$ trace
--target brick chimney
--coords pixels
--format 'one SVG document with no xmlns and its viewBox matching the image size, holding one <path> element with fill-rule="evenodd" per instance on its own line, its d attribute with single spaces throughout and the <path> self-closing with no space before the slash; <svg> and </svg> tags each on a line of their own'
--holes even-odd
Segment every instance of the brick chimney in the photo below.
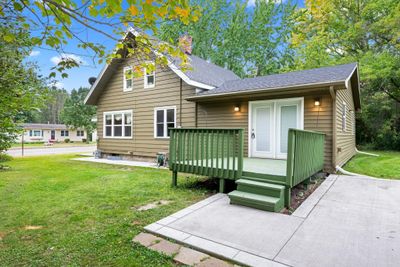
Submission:
<svg viewBox="0 0 400 267">
<path fill-rule="evenodd" d="M 191 55 L 192 53 L 192 37 L 186 33 L 186 34 L 183 35 L 179 37 L 179 46 L 182 51 L 186 54 Z"/>
</svg>

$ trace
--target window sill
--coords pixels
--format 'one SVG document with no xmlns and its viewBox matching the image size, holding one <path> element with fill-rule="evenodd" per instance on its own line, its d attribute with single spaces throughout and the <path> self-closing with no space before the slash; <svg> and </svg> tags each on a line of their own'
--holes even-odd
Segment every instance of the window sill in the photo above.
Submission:
<svg viewBox="0 0 400 267">
<path fill-rule="evenodd" d="M 123 89 L 123 92 L 130 92 L 134 89 L 130 88 L 132 89 Z"/>
<path fill-rule="evenodd" d="M 162 139 L 160 140 L 165 139 L 170 139 L 170 137 L 154 137 L 154 139 Z"/>
</svg>

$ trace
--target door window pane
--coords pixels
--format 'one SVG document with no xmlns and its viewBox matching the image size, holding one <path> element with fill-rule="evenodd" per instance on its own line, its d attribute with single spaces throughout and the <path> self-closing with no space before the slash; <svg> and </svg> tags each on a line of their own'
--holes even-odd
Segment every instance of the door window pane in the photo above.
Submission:
<svg viewBox="0 0 400 267">
<path fill-rule="evenodd" d="M 267 108 L 257 108 L 256 111 L 256 127 L 255 131 L 256 145 L 256 150 L 259 151 L 271 151 L 271 146 L 270 142 L 271 134 L 271 108 L 269 107 Z"/>
<path fill-rule="evenodd" d="M 288 130 L 291 128 L 297 128 L 297 108 L 296 104 L 291 106 L 282 106 L 281 108 L 280 129 L 281 136 L 280 143 L 280 152 L 283 153 L 287 153 L 288 134 Z"/>
</svg>

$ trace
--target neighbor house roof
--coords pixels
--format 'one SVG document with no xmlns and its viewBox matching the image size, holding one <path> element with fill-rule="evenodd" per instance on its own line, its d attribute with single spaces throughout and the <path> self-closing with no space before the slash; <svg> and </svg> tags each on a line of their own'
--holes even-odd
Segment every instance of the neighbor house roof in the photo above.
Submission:
<svg viewBox="0 0 400 267">
<path fill-rule="evenodd" d="M 193 55 L 188 55 L 190 64 L 190 69 L 186 70 L 182 70 L 179 63 L 181 61 L 177 58 L 172 58 L 167 55 L 168 61 L 168 67 L 184 81 L 188 84 L 203 89 L 212 89 L 223 84 L 225 82 L 229 80 L 240 79 L 238 76 L 231 71 L 223 68 L 198 57 Z M 122 62 L 122 60 L 115 59 L 110 63 L 105 66 L 97 78 L 85 100 L 85 104 L 95 104 L 95 103 L 103 88 L 116 70 L 118 63 Z M 136 36 L 140 34 L 136 29 L 130 28 L 127 33 Z M 156 38 L 153 42 L 159 42 Z"/>
<path fill-rule="evenodd" d="M 61 130 L 68 129 L 68 127 L 64 124 L 54 124 L 30 123 L 24 123 L 22 124 L 21 124 L 24 129 L 44 129 L 57 130 Z"/>
<path fill-rule="evenodd" d="M 334 66 L 317 68 L 313 69 L 276 74 L 251 78 L 240 79 L 227 81 L 213 90 L 210 90 L 199 93 L 195 96 L 188 98 L 193 100 L 218 96 L 227 96 L 237 94 L 243 94 L 253 92 L 257 92 L 277 90 L 301 88 L 312 86 L 318 86 L 341 85 L 348 87 L 350 82 L 353 90 L 356 104 L 358 108 L 360 107 L 358 78 L 357 63 L 349 63 L 351 64 L 338 65 Z"/>
</svg>

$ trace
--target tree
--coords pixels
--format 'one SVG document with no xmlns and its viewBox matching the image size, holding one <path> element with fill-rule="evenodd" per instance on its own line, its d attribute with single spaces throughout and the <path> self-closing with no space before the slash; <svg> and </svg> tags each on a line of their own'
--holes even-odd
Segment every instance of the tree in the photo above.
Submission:
<svg viewBox="0 0 400 267">
<path fill-rule="evenodd" d="M 257 0 L 253 9 L 249 10 L 246 2 L 238 0 L 232 1 L 214 1 L 192 0 L 192 5 L 199 5 L 203 7 L 202 14 L 198 21 L 192 22 L 186 25 L 176 19 L 162 22 L 158 36 L 163 40 L 174 44 L 180 35 L 187 33 L 193 37 L 193 54 L 209 60 L 218 65 L 230 69 L 240 76 L 245 77 L 259 75 L 265 75 L 278 72 L 283 68 L 290 66 L 293 62 L 291 51 L 287 41 L 290 37 L 292 26 L 292 16 L 296 6 L 290 1 L 278 4 L 273 1 L 265 1 Z"/>
<path fill-rule="evenodd" d="M 55 72 L 50 73 L 50 77 L 55 77 L 56 71 L 60 72 L 62 77 L 68 77 L 64 70 L 81 64 L 65 53 L 64 48 L 72 38 L 78 42 L 77 47 L 90 51 L 94 59 L 98 58 L 100 64 L 105 59 L 110 60 L 121 57 L 120 53 L 106 54 L 105 47 L 99 42 L 94 42 L 99 36 L 107 38 L 118 42 L 117 50 L 123 50 L 128 52 L 125 56 L 129 57 L 140 53 L 144 56 L 151 56 L 153 48 L 163 53 L 157 55 L 158 64 L 167 64 L 165 53 L 185 58 L 184 54 L 178 49 L 170 45 L 153 42 L 147 33 L 156 33 L 161 20 L 168 19 L 177 19 L 185 23 L 197 20 L 200 13 L 198 8 L 190 6 L 187 0 L 171 0 L 123 1 L 105 0 L 85 1 L 80 4 L 72 0 L 57 1 L 51 0 L 10 0 L 0 2 L 0 22 L 19 21 L 24 29 L 31 34 L 33 46 L 44 46 L 57 51 L 61 54 L 62 59 L 55 68 Z M 133 50 L 131 40 L 122 39 L 128 26 L 134 26 L 143 30 L 140 36 L 135 39 L 136 46 Z M 8 43 L 14 43 L 18 37 L 13 31 L 9 31 L 2 36 L 2 41 Z M 90 32 L 93 38 L 87 37 Z"/>
<path fill-rule="evenodd" d="M 400 140 L 400 130 L 396 130 L 399 119 L 398 108 L 400 100 L 400 2 L 395 0 L 359 0 L 345 1 L 335 0 L 331 1 L 307 0 L 305 9 L 299 10 L 296 15 L 296 26 L 292 36 L 292 46 L 296 48 L 295 69 L 302 69 L 357 61 L 360 66 L 361 92 L 363 107 L 363 113 L 358 117 L 359 125 L 369 125 L 369 127 L 357 128 L 357 136 L 367 138 L 359 141 L 363 143 L 370 141 L 375 143 L 378 148 L 395 148 L 400 149 L 400 142 L 394 142 L 388 141 L 382 142 L 378 140 Z M 370 131 L 367 135 L 366 130 Z"/>
<path fill-rule="evenodd" d="M 15 139 L 22 131 L 18 125 L 21 120 L 19 119 L 22 112 L 38 109 L 42 106 L 46 90 L 43 79 L 39 78 L 36 72 L 37 66 L 23 61 L 29 54 L 31 50 L 31 44 L 28 33 L 24 30 L 19 28 L 17 23 L 9 22 L 0 27 L 0 96 L 0 154 L 9 148 Z M 12 31 L 16 38 L 13 44 L 4 41 L 4 36 Z"/>
<path fill-rule="evenodd" d="M 87 131 L 88 136 L 87 141 L 89 141 L 89 137 L 93 131 L 96 127 L 96 124 L 91 120 L 95 117 L 96 111 L 96 107 L 94 106 L 84 104 L 84 100 L 89 92 L 89 88 L 82 88 L 82 87 L 77 90 L 73 89 L 71 92 L 70 97 L 66 99 L 63 109 L 61 113 L 61 119 L 66 125 L 75 129 L 81 128 Z"/>
</svg>

